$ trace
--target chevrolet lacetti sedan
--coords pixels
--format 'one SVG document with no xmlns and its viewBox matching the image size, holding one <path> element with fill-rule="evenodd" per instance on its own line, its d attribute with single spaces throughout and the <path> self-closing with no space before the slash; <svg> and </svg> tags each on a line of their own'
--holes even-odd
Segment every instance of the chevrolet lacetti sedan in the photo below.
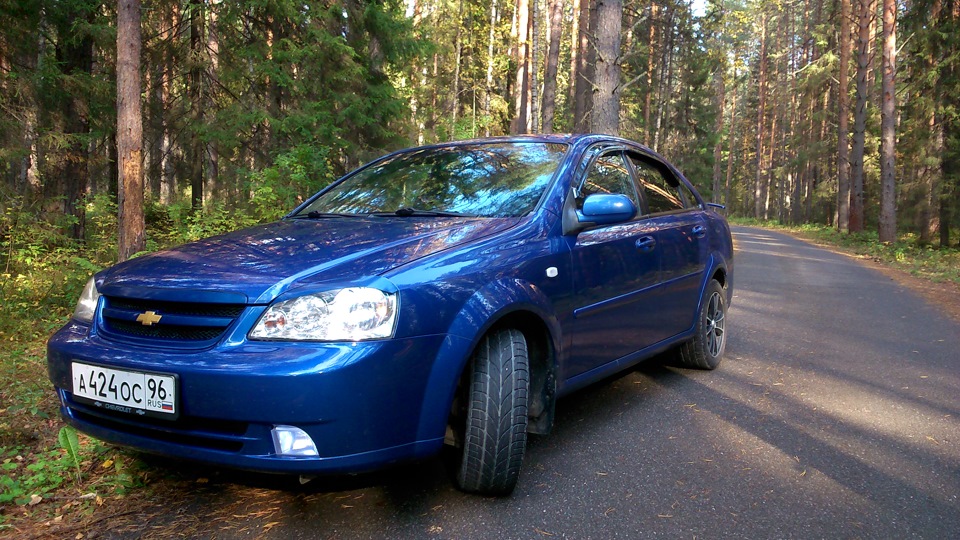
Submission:
<svg viewBox="0 0 960 540">
<path fill-rule="evenodd" d="M 528 433 L 545 434 L 551 429 L 557 398 L 660 353 L 685 366 L 711 370 L 719 364 L 725 345 L 725 314 L 733 289 L 733 255 L 730 228 L 675 168 L 649 149 L 617 137 L 582 135 L 482 139 L 416 148 L 389 154 L 343 177 L 278 221 L 133 259 L 95 274 L 87 284 L 71 321 L 48 341 L 49 373 L 68 423 L 97 438 L 154 453 L 240 469 L 307 475 L 359 472 L 436 454 L 446 445 L 453 449 L 453 475 L 459 489 L 484 494 L 508 494 L 516 485 Z"/>
</svg>

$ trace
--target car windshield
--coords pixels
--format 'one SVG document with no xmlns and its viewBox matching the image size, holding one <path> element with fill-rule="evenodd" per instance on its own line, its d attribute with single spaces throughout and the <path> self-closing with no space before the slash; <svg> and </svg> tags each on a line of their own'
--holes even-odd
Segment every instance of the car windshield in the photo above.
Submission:
<svg viewBox="0 0 960 540">
<path fill-rule="evenodd" d="M 493 143 L 456 145 L 420 149 L 395 155 L 363 169 L 336 185 L 298 212 L 295 217 L 321 217 L 357 214 L 389 215 L 402 217 L 459 215 L 489 217 L 518 217 L 531 213 L 549 183 L 567 148 L 566 144 L 533 142 L 503 142 Z"/>
</svg>

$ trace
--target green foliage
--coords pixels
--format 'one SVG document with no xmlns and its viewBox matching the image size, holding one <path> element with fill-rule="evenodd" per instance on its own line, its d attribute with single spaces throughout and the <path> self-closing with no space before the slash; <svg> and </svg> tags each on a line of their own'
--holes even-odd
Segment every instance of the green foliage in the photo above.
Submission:
<svg viewBox="0 0 960 540">
<path fill-rule="evenodd" d="M 29 503 L 33 495 L 42 496 L 58 488 L 66 479 L 73 464 L 63 459 L 60 450 L 49 450 L 24 456 L 22 447 L 0 447 L 0 470 L 4 471 L 0 478 L 0 504 L 12 503 L 22 505 Z"/>
<path fill-rule="evenodd" d="M 81 462 L 79 442 L 76 430 L 71 426 L 63 426 L 58 433 L 58 441 L 60 448 L 64 450 L 69 461 L 75 465 L 77 474 L 76 479 L 77 483 L 81 481 L 80 460 Z"/>
<path fill-rule="evenodd" d="M 38 324 L 35 316 L 39 314 L 56 319 L 69 313 L 91 273 L 101 268 L 96 253 L 86 253 L 78 243 L 65 233 L 73 217 L 57 213 L 45 214 L 39 202 L 30 203 L 23 197 L 11 196 L 2 203 L 4 212 L 0 218 L 0 341 L 7 336 L 40 335 L 48 331 L 48 325 Z"/>
<path fill-rule="evenodd" d="M 272 166 L 250 175 L 249 182 L 249 189 L 252 194 L 250 203 L 253 222 L 266 222 L 278 219 L 287 213 L 304 200 L 304 195 L 309 196 L 335 180 L 327 148 L 300 144 L 279 155 Z"/>
</svg>

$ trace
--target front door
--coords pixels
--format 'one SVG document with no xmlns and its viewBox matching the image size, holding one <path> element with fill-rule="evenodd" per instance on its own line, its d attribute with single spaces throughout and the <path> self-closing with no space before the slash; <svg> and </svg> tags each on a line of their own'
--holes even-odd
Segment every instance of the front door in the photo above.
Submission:
<svg viewBox="0 0 960 540">
<path fill-rule="evenodd" d="M 571 247 L 575 294 L 575 306 L 571 332 L 571 354 L 560 377 L 567 379 L 601 367 L 652 344 L 658 317 L 649 304 L 658 279 L 660 251 L 655 230 L 638 216 L 635 220 L 580 231 Z M 578 207 L 588 195 L 595 193 L 618 193 L 628 196 L 640 208 L 636 187 L 624 154 L 620 149 L 597 153 L 579 184 L 577 200 Z"/>
</svg>

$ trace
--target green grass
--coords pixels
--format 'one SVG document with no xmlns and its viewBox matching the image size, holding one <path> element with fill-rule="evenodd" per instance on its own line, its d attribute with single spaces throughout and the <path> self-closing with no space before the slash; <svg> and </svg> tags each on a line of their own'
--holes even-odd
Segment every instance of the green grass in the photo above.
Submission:
<svg viewBox="0 0 960 540">
<path fill-rule="evenodd" d="M 922 245 L 914 233 L 901 233 L 897 241 L 892 243 L 880 243 L 876 230 L 852 234 L 844 233 L 826 225 L 812 224 L 789 226 L 770 221 L 762 222 L 753 219 L 731 218 L 731 223 L 741 225 L 763 227 L 788 231 L 815 242 L 836 247 L 848 253 L 870 258 L 874 260 L 906 271 L 915 276 L 937 282 L 952 282 L 960 285 L 960 248 L 941 248 L 931 245 Z"/>
</svg>

